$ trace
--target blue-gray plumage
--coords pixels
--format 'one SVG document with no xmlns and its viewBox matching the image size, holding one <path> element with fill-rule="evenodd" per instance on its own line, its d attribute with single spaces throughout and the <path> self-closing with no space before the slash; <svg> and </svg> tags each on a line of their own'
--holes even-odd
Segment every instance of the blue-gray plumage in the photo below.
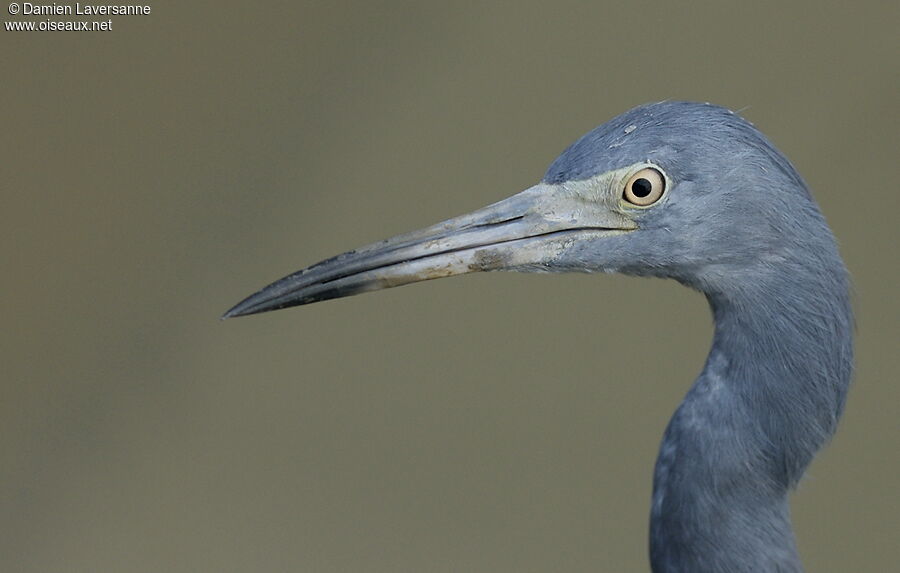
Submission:
<svg viewBox="0 0 900 573">
<path fill-rule="evenodd" d="M 787 159 L 753 126 L 726 108 L 687 102 L 665 102 L 636 107 L 585 135 L 556 158 L 540 184 L 479 211 L 335 257 L 273 283 L 229 310 L 226 317 L 251 314 L 435 278 L 477 271 L 508 270 L 531 272 L 612 272 L 674 279 L 705 294 L 715 317 L 715 333 L 707 364 L 668 424 L 656 464 L 650 526 L 650 559 L 655 572 L 793 572 L 802 570 L 790 523 L 787 497 L 818 450 L 834 432 L 844 405 L 852 368 L 852 318 L 847 274 L 833 237 L 808 188 Z"/>
</svg>

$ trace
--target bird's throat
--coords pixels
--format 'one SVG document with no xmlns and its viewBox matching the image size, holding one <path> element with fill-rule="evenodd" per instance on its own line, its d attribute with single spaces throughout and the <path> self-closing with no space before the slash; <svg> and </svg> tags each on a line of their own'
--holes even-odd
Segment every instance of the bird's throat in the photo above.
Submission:
<svg viewBox="0 0 900 573">
<path fill-rule="evenodd" d="M 834 432 L 845 401 L 852 367 L 852 320 L 845 272 L 838 258 L 830 270 L 825 266 L 794 266 L 790 272 L 761 274 L 752 286 L 706 292 L 717 323 L 714 340 L 705 368 L 670 421 L 662 442 L 656 466 L 651 515 L 651 558 L 654 571 L 801 571 L 791 528 L 787 497 L 818 450 Z"/>
</svg>

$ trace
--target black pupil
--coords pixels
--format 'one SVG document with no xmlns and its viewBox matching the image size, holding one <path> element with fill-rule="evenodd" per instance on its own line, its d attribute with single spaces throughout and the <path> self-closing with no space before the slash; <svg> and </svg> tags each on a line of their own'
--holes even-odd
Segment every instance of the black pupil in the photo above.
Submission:
<svg viewBox="0 0 900 573">
<path fill-rule="evenodd" d="M 652 189 L 652 185 L 647 179 L 643 178 L 639 178 L 632 183 L 632 191 L 633 195 L 639 198 L 644 198 L 651 194 Z"/>
</svg>

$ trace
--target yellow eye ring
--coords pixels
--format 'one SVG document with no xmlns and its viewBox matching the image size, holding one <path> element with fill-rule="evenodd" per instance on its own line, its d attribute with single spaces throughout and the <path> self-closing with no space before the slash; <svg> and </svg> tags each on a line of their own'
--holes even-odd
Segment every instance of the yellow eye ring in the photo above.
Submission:
<svg viewBox="0 0 900 573">
<path fill-rule="evenodd" d="M 627 202 L 640 207 L 646 207 L 652 205 L 661 199 L 665 190 L 666 181 L 663 175 L 658 169 L 651 167 L 645 167 L 632 175 L 626 183 L 623 192 L 623 198 Z"/>
</svg>

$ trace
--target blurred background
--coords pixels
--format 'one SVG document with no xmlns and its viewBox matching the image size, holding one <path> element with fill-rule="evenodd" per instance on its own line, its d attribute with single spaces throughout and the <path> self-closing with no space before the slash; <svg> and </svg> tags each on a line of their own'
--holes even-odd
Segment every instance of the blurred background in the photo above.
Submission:
<svg viewBox="0 0 900 573">
<path fill-rule="evenodd" d="M 885 571 L 900 561 L 897 254 L 898 164 L 898 5 L 890 2 L 625 3 L 541 2 L 445 3 L 231 2 L 152 2 L 149 16 L 113 16 L 110 32 L 0 32 L 3 281 L 0 404 L 0 569 L 11 572 L 450 571 L 647 571 L 647 523 L 653 461 L 666 421 L 703 365 L 712 324 L 704 298 L 672 282 L 609 276 L 471 275 L 238 320 L 219 322 L 220 313 L 267 282 L 338 252 L 478 208 L 536 183 L 553 157 L 584 132 L 637 104 L 664 99 L 702 100 L 740 109 L 788 155 L 810 184 L 837 236 L 856 285 L 858 372 L 841 430 L 809 470 L 791 504 L 801 553 L 810 572 Z M 3 5 L 3 21 L 67 18 L 9 15 Z"/>
</svg>

